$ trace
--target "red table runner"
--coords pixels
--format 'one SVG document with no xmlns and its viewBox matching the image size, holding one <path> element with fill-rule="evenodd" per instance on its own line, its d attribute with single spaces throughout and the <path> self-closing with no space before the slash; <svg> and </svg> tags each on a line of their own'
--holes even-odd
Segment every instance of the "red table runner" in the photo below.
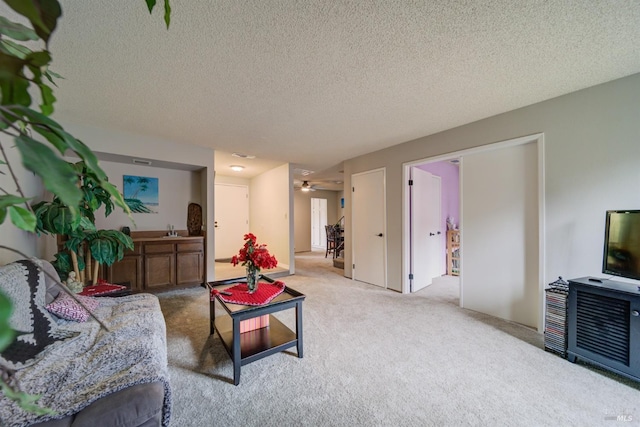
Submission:
<svg viewBox="0 0 640 427">
<path fill-rule="evenodd" d="M 111 284 L 103 280 L 99 280 L 97 285 L 87 286 L 78 294 L 85 296 L 94 296 L 103 295 L 126 289 L 126 286 Z"/>
<path fill-rule="evenodd" d="M 213 301 L 216 295 L 218 295 L 220 299 L 228 303 L 255 306 L 263 305 L 268 303 L 284 291 L 285 287 L 284 283 L 280 281 L 276 281 L 273 283 L 263 282 L 259 282 L 257 290 L 252 294 L 248 294 L 247 284 L 244 282 L 239 283 L 231 287 L 224 289 L 223 291 L 232 293 L 230 295 L 221 294 L 220 291 L 212 288 L 210 297 Z"/>
</svg>

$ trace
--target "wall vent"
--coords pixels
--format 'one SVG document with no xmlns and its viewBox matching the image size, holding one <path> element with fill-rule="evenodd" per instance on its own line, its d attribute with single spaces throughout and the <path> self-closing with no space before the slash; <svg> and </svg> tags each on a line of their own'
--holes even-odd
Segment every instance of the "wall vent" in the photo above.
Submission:
<svg viewBox="0 0 640 427">
<path fill-rule="evenodd" d="M 135 158 L 131 160 L 133 164 L 150 166 L 152 163 L 150 160 L 136 159 Z"/>
</svg>

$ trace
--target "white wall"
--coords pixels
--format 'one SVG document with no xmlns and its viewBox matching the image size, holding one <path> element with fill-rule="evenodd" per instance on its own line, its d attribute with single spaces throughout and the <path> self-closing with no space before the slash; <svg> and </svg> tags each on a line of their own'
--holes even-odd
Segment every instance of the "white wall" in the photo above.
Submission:
<svg viewBox="0 0 640 427">
<path fill-rule="evenodd" d="M 40 179 L 32 173 L 27 171 L 22 167 L 20 157 L 17 149 L 13 145 L 13 141 L 3 136 L 2 143 L 10 164 L 16 175 L 20 186 L 26 197 L 35 197 L 34 202 L 42 199 L 43 189 Z M 38 245 L 38 240 L 35 234 L 25 232 L 18 229 L 12 224 L 8 215 L 0 226 L 0 245 L 15 249 L 29 256 L 33 256 L 42 257 L 41 252 L 44 248 L 40 249 Z M 10 175 L 5 165 L 0 165 L 0 171 L 5 173 L 0 175 L 0 187 L 13 195 L 17 187 Z M 0 266 L 24 257 L 8 250 L 0 249 Z"/>
<path fill-rule="evenodd" d="M 335 191 L 330 191 L 319 190 L 312 192 L 294 191 L 294 232 L 295 252 L 302 252 L 311 251 L 311 198 L 327 199 L 327 224 L 335 224 L 341 216 L 337 216 L 340 209 L 339 204 L 339 199 Z"/>
<path fill-rule="evenodd" d="M 344 191 L 337 191 L 339 192 L 335 192 L 336 206 L 336 212 L 337 218 L 336 222 L 342 217 L 344 216 L 344 209 L 341 205 L 341 199 L 344 198 Z"/>
<path fill-rule="evenodd" d="M 640 73 L 627 77 L 412 141 L 346 161 L 344 170 L 345 188 L 349 188 L 351 174 L 382 167 L 387 168 L 387 185 L 388 285 L 390 289 L 401 291 L 402 259 L 402 164 L 527 135 L 544 133 L 545 147 L 544 165 L 546 224 L 544 245 L 546 249 L 544 282 L 549 283 L 560 275 L 566 278 L 600 274 L 604 231 L 604 216 L 607 209 L 640 209 L 640 167 L 640 121 L 638 102 L 640 98 Z M 350 195 L 348 191 L 345 195 L 345 218 L 349 229 L 351 220 Z M 351 255 L 349 249 L 345 253 L 345 275 L 351 277 Z M 347 248 L 351 247 L 350 233 L 345 234 Z"/>
<path fill-rule="evenodd" d="M 215 175 L 215 183 L 218 184 L 225 184 L 244 185 L 249 186 L 251 181 L 250 179 L 238 177 L 231 176 L 219 175 L 217 172 Z"/>
<path fill-rule="evenodd" d="M 292 227 L 293 207 L 293 198 L 289 196 L 292 189 L 292 181 L 290 177 L 290 165 L 286 164 L 266 172 L 251 179 L 250 192 L 250 230 L 257 238 L 258 243 L 267 244 L 270 253 L 276 257 L 280 267 L 293 269 Z"/>
<path fill-rule="evenodd" d="M 96 224 L 98 228 L 109 229 L 119 229 L 123 226 L 129 226 L 133 230 L 141 231 L 146 230 L 168 230 L 168 225 L 173 224 L 177 230 L 187 230 L 187 212 L 188 204 L 192 202 L 202 204 L 200 198 L 200 189 L 201 185 L 199 172 L 165 169 L 152 167 L 101 161 L 100 164 L 109 177 L 110 182 L 114 184 L 121 193 L 123 189 L 123 175 L 131 175 L 158 178 L 159 205 L 152 208 L 158 213 L 149 214 L 145 213 L 131 213 L 134 225 L 129 218 L 121 209 L 117 208 L 108 217 L 104 217 L 104 208 L 102 208 L 96 216 Z"/>
</svg>

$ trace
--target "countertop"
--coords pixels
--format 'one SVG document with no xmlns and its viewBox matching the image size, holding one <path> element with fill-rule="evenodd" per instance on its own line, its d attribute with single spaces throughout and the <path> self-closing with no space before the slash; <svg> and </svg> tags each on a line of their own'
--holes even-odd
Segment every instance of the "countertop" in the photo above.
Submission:
<svg viewBox="0 0 640 427">
<path fill-rule="evenodd" d="M 164 236 L 162 237 L 138 237 L 132 238 L 133 242 L 164 242 L 183 241 L 187 240 L 188 241 L 194 241 L 203 240 L 205 236 L 180 236 L 174 237 Z"/>
</svg>

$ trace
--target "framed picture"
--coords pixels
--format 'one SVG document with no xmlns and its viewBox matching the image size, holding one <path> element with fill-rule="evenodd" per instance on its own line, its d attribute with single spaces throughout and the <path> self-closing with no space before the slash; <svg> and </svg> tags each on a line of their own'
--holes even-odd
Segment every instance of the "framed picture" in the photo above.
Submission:
<svg viewBox="0 0 640 427">
<path fill-rule="evenodd" d="M 157 213 L 159 205 L 159 182 L 158 178 L 129 175 L 123 175 L 123 195 L 126 203 L 130 208 L 132 213 Z"/>
</svg>

